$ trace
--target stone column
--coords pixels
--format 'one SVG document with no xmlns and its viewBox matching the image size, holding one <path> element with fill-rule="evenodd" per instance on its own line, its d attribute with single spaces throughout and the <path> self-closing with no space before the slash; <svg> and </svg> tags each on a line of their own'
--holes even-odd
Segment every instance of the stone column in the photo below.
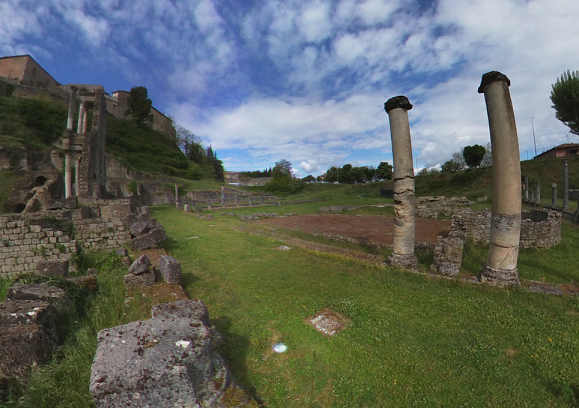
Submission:
<svg viewBox="0 0 579 408">
<path fill-rule="evenodd" d="M 85 107 L 83 115 L 83 121 L 82 132 L 83 134 L 87 132 L 88 124 L 88 111 Z"/>
<path fill-rule="evenodd" d="M 569 177 L 568 164 L 568 160 L 563 160 L 563 209 L 568 211 L 569 207 Z"/>
<path fill-rule="evenodd" d="M 177 209 L 179 206 L 179 195 L 178 186 L 179 185 L 175 184 L 175 204 Z"/>
<path fill-rule="evenodd" d="M 71 131 L 73 130 L 73 125 L 74 117 L 73 119 L 74 111 L 74 104 L 76 92 L 76 88 L 72 86 L 72 91 L 71 93 L 69 107 L 67 125 L 67 129 Z"/>
<path fill-rule="evenodd" d="M 79 113 L 77 125 L 77 133 L 82 133 L 83 125 L 84 114 L 85 110 L 84 101 L 81 101 L 79 111 Z"/>
<path fill-rule="evenodd" d="M 521 221 L 521 181 L 519 147 L 515 119 L 509 90 L 510 82 L 508 78 L 501 73 L 495 71 L 483 74 L 478 93 L 484 93 L 490 129 L 493 165 L 492 170 L 493 198 L 489 250 L 486 264 L 481 273 L 481 281 L 496 283 L 503 285 L 510 284 L 520 284 L 517 267 Z"/>
<path fill-rule="evenodd" d="M 388 263 L 393 266 L 405 268 L 416 268 L 417 260 L 414 254 L 415 232 L 415 185 L 411 141 L 408 116 L 407 112 L 412 106 L 406 96 L 398 96 L 390 99 L 385 103 L 384 107 L 389 117 L 394 165 L 394 211 L 395 215 L 393 253 L 388 259 Z"/>
<path fill-rule="evenodd" d="M 75 194 L 76 196 L 80 196 L 80 180 L 79 182 L 80 176 L 80 158 L 76 158 L 75 161 L 75 184 L 74 182 L 75 190 Z"/>
<path fill-rule="evenodd" d="M 68 198 L 72 196 L 72 174 L 71 170 L 72 160 L 72 152 L 70 151 L 65 151 L 65 198 Z"/>
<path fill-rule="evenodd" d="M 189 212 L 189 206 L 190 205 L 186 204 L 184 206 L 184 212 L 187 212 L 185 213 Z"/>
<path fill-rule="evenodd" d="M 222 205 L 224 208 L 226 203 L 225 200 L 225 195 L 224 188 L 226 187 L 222 186 L 221 189 L 221 199 Z"/>
<path fill-rule="evenodd" d="M 554 207 L 554 209 L 557 205 L 557 185 L 558 184 L 554 183 L 552 185 L 552 207 Z"/>
<path fill-rule="evenodd" d="M 537 207 L 541 207 L 541 195 L 540 182 L 537 182 L 536 185 L 536 203 Z"/>
<path fill-rule="evenodd" d="M 524 178 L 525 182 L 525 191 L 524 193 L 525 201 L 529 202 L 529 178 L 527 176 Z"/>
<path fill-rule="evenodd" d="M 211 198 L 208 198 L 207 202 L 209 210 L 210 208 L 211 210 Z"/>
</svg>

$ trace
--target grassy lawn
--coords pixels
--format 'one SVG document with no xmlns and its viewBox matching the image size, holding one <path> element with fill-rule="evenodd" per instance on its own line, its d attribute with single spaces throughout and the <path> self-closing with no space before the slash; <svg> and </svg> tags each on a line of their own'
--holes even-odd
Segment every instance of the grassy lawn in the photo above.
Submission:
<svg viewBox="0 0 579 408">
<path fill-rule="evenodd" d="M 387 268 L 383 269 L 340 257 L 297 248 L 286 251 L 276 250 L 280 242 L 272 238 L 251 235 L 235 230 L 243 221 L 214 213 L 215 220 L 202 220 L 193 215 L 162 207 L 152 211 L 171 237 L 165 248 L 182 263 L 185 289 L 191 298 L 203 300 L 208 307 L 213 321 L 226 338 L 221 351 L 244 387 L 259 401 L 269 407 L 361 407 L 488 406 L 501 407 L 576 406 L 579 402 L 579 303 L 576 298 L 538 295 L 517 290 L 506 290 L 435 279 Z M 566 224 L 563 231 L 566 241 L 559 247 L 546 251 L 521 251 L 521 277 L 537 279 L 547 275 L 554 281 L 577 282 L 579 277 L 572 254 L 577 252 L 576 226 Z M 351 319 L 350 327 L 334 337 L 325 337 L 303 321 L 325 307 L 330 307 Z M 245 212 L 310 212 L 317 206 L 338 204 L 339 197 L 330 202 L 252 209 Z M 275 342 L 283 342 L 289 347 L 286 353 L 276 354 L 270 349 Z M 361 200 L 365 204 L 379 198 Z M 553 270 L 548 274 L 543 265 Z"/>
</svg>

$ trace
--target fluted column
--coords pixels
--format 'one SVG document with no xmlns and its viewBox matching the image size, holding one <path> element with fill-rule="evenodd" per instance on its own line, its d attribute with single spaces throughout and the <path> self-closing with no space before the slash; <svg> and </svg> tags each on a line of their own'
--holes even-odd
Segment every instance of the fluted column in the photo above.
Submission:
<svg viewBox="0 0 579 408">
<path fill-rule="evenodd" d="M 493 71 L 483 75 L 478 92 L 484 93 L 489 123 L 491 139 L 493 162 L 492 172 L 493 196 L 489 250 L 486 264 L 481 273 L 481 281 L 485 281 L 500 284 L 520 284 L 517 267 L 521 222 L 521 182 L 520 161 L 518 139 L 513 108 L 509 90 L 510 82 L 506 76 L 499 72 Z"/>
<path fill-rule="evenodd" d="M 70 151 L 65 151 L 65 198 L 68 198 L 72 196 L 72 175 L 71 171 L 72 159 L 72 152 Z"/>
<path fill-rule="evenodd" d="M 82 133 L 83 127 L 83 122 L 85 110 L 84 101 L 81 101 L 79 110 L 79 114 L 77 124 L 77 133 Z"/>
<path fill-rule="evenodd" d="M 74 102 L 76 98 L 75 96 L 76 94 L 76 88 L 72 87 L 72 91 L 71 93 L 69 107 L 67 125 L 67 129 L 71 131 L 73 130 L 74 114 Z"/>
<path fill-rule="evenodd" d="M 75 161 L 75 184 L 74 182 L 75 190 L 75 194 L 76 196 L 80 196 L 79 189 L 80 191 L 80 180 L 79 182 L 80 176 L 80 158 L 76 158 Z"/>
<path fill-rule="evenodd" d="M 385 103 L 384 107 L 389 117 L 394 165 L 394 210 L 395 216 L 393 253 L 388 259 L 389 265 L 405 268 L 416 268 L 417 260 L 414 254 L 415 230 L 415 189 L 412 150 L 408 116 L 407 111 L 413 108 L 406 96 L 398 96 L 390 99 Z"/>
</svg>

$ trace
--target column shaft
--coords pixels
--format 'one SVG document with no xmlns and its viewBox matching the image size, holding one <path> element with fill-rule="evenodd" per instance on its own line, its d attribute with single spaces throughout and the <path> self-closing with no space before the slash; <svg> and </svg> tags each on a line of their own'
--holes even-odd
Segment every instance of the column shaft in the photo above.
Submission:
<svg viewBox="0 0 579 408">
<path fill-rule="evenodd" d="M 70 151 L 65 151 L 65 198 L 68 198 L 72 196 L 72 178 L 71 169 L 72 155 Z"/>
<path fill-rule="evenodd" d="M 78 157 L 75 161 L 75 180 L 74 184 L 75 188 L 75 192 L 74 192 L 76 196 L 80 196 L 80 160 Z"/>
<path fill-rule="evenodd" d="M 84 106 L 84 102 L 82 102 L 80 103 L 79 114 L 77 124 L 77 133 L 82 133 L 83 124 L 84 112 L 85 108 Z"/>
<path fill-rule="evenodd" d="M 493 160 L 492 176 L 493 190 L 493 199 L 488 257 L 486 265 L 481 272 L 481 280 L 502 284 L 519 284 L 518 272 L 517 267 L 521 221 L 521 182 L 520 161 L 518 139 L 514 114 L 509 89 L 510 82 L 506 76 L 497 72 L 489 72 L 483 76 L 479 92 L 484 93 L 490 130 Z"/>
<path fill-rule="evenodd" d="M 413 107 L 405 96 L 399 96 L 390 99 L 385 104 L 385 109 L 389 116 L 390 127 L 394 165 L 394 211 L 395 215 L 393 252 L 388 261 L 391 265 L 406 268 L 414 268 L 417 264 L 417 260 L 414 254 L 415 230 L 415 189 L 412 150 L 408 115 L 407 111 Z"/>
<path fill-rule="evenodd" d="M 563 176 L 563 209 L 569 209 L 569 180 L 568 161 L 564 159 L 563 164 L 563 168 L 564 172 Z"/>
<path fill-rule="evenodd" d="M 552 185 L 552 207 L 556 207 L 557 205 L 557 185 L 558 184 L 554 183 Z"/>
</svg>

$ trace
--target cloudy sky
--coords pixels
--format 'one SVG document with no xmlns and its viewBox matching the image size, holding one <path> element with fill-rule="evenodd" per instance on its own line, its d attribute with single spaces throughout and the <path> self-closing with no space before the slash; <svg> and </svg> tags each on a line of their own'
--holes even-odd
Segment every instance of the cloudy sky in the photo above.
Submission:
<svg viewBox="0 0 579 408">
<path fill-rule="evenodd" d="M 483 95 L 476 93 L 483 73 L 497 69 L 510 77 L 522 159 L 534 157 L 532 119 L 539 153 L 565 141 L 579 142 L 555 117 L 549 97 L 552 83 L 566 70 L 579 70 L 579 23 L 579 0 L 138 0 L 0 0 L 0 56 L 30 54 L 59 82 L 102 84 L 108 92 L 145 85 L 155 106 L 200 137 L 206 145 L 211 144 L 227 170 L 251 170 L 267 168 L 283 158 L 292 162 L 299 175 L 323 173 L 330 165 L 375 165 L 392 159 L 388 117 L 382 106 L 391 96 L 406 95 L 415 106 L 409 113 L 416 168 L 438 166 L 465 145 L 489 143 L 488 125 Z"/>
</svg>

